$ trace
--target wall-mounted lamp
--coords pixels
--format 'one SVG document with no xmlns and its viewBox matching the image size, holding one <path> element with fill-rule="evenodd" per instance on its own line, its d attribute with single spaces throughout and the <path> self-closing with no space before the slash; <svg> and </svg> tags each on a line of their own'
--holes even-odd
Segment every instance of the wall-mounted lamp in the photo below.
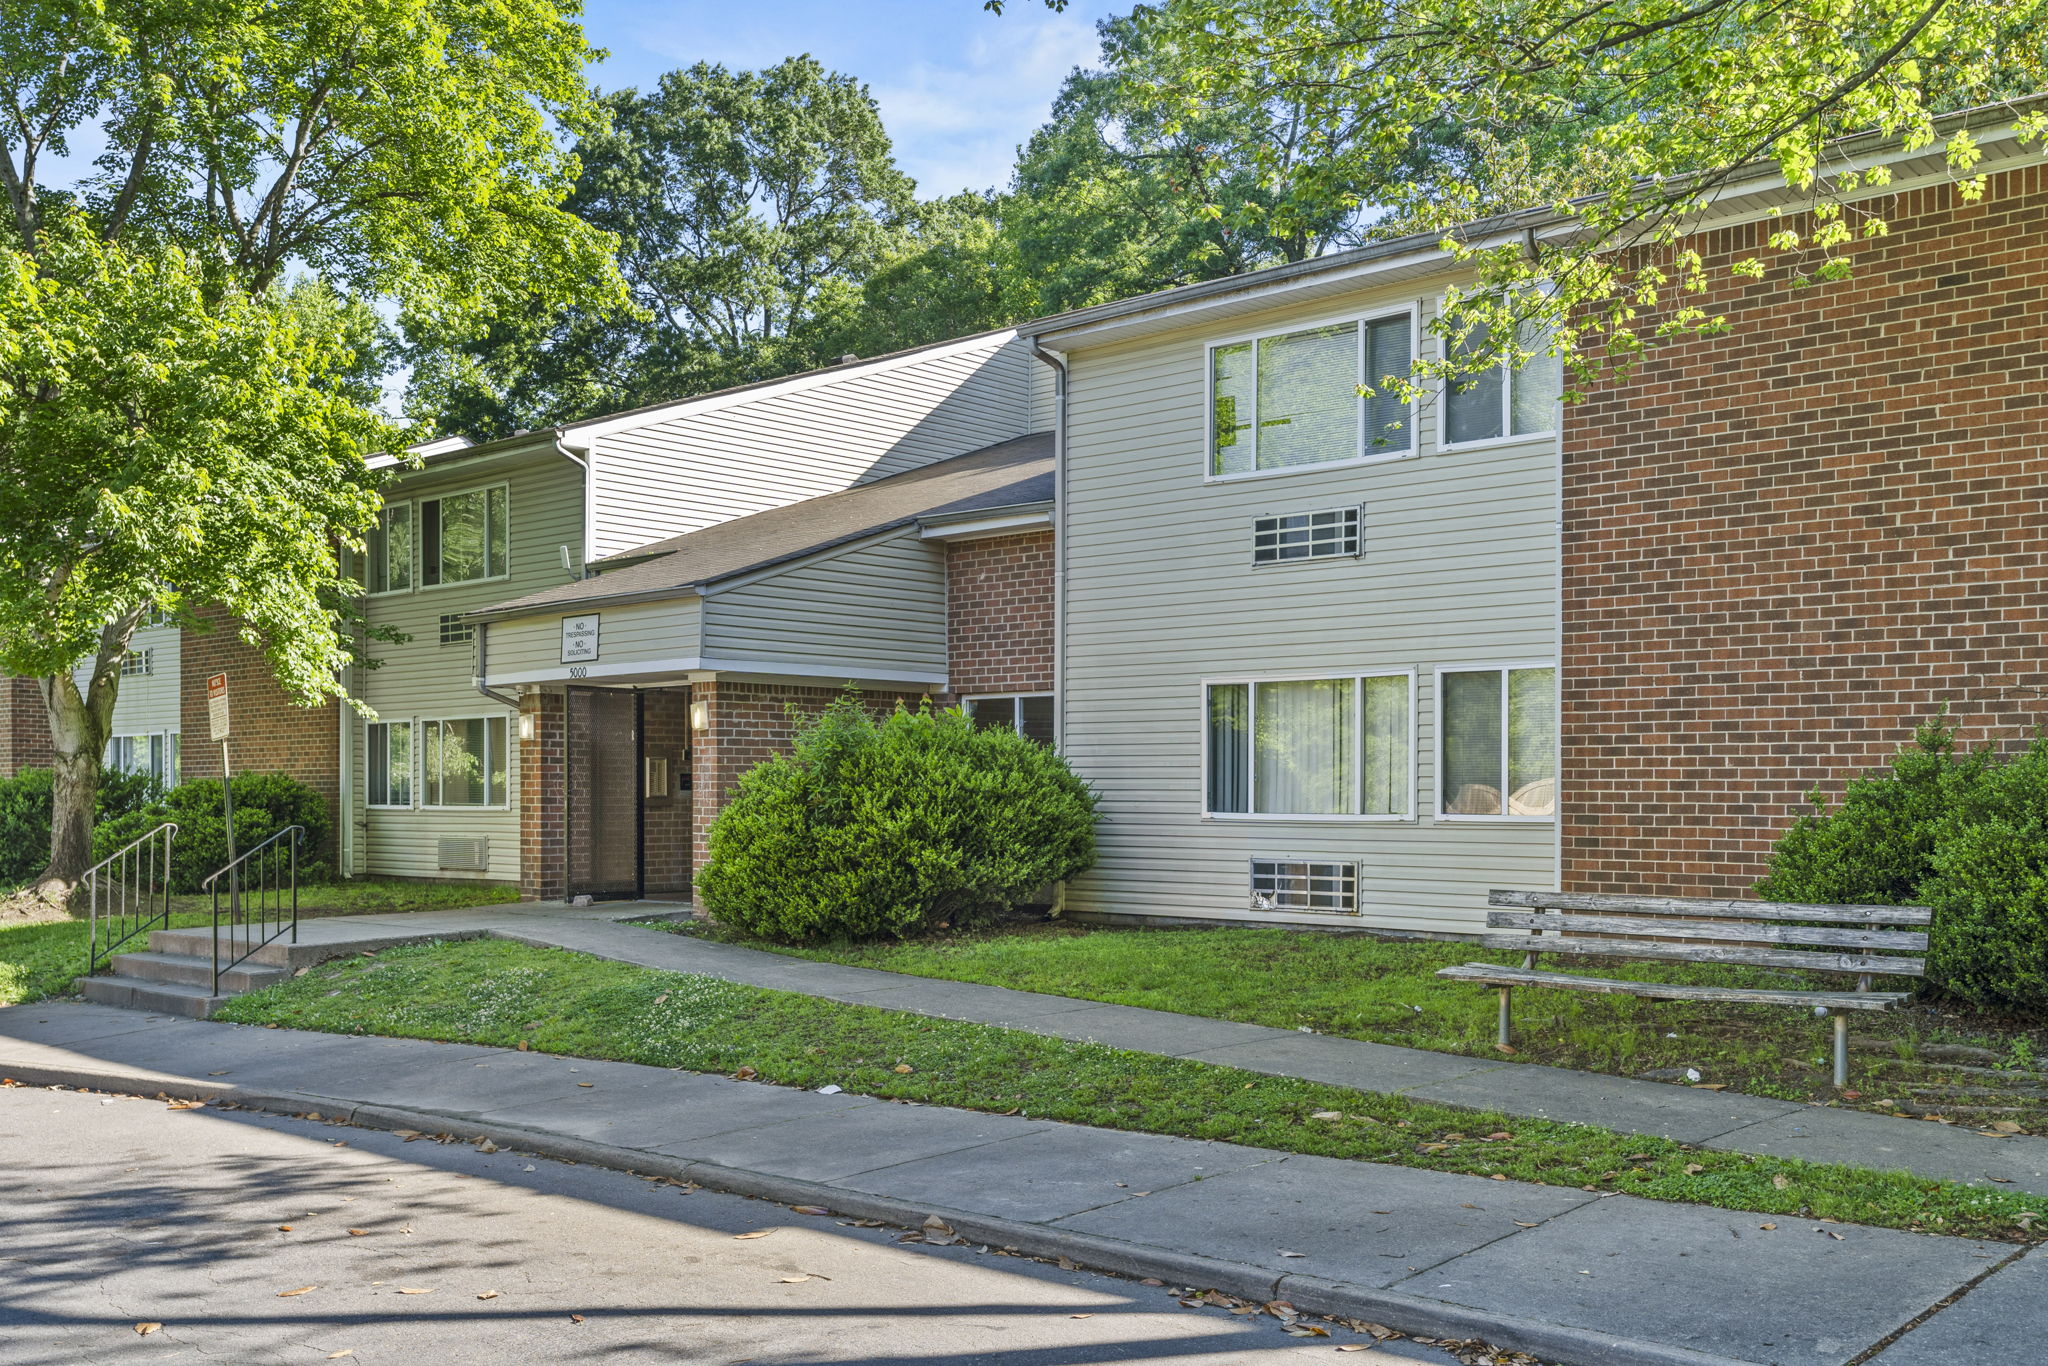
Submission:
<svg viewBox="0 0 2048 1366">
<path fill-rule="evenodd" d="M 693 731 L 703 731 L 708 729 L 709 713 L 708 702 L 702 701 L 693 701 L 690 706 L 690 726 Z"/>
<path fill-rule="evenodd" d="M 535 740 L 537 733 L 537 718 L 535 714 L 530 712 L 522 712 L 519 717 L 518 728 L 519 739 L 524 742 L 529 742 Z"/>
</svg>

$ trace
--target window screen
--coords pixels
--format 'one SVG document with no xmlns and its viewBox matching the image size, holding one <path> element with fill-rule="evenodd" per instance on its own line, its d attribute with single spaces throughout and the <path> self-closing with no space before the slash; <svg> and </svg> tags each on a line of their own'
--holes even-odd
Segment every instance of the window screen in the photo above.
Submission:
<svg viewBox="0 0 2048 1366">
<path fill-rule="evenodd" d="M 1517 334 L 1519 346 L 1533 354 L 1523 366 L 1508 370 L 1505 355 L 1480 371 L 1456 379 L 1445 397 L 1445 442 L 1456 443 L 1549 432 L 1556 427 L 1555 405 L 1562 388 L 1561 358 L 1543 353 L 1549 337 L 1538 325 L 1524 323 Z M 1491 330 L 1483 326 L 1474 328 L 1462 341 L 1451 344 L 1453 356 L 1474 357 L 1490 348 Z"/>
<path fill-rule="evenodd" d="M 423 501 L 419 504 L 422 582 L 429 586 L 465 582 L 504 576 L 507 563 L 507 494 L 503 485 Z"/>
<path fill-rule="evenodd" d="M 1052 695 L 1022 695 L 972 698 L 965 700 L 964 710 L 977 727 L 1012 729 L 1026 738 L 1049 746 L 1055 741 L 1055 707 Z"/>
<path fill-rule="evenodd" d="M 413 764 L 412 752 L 413 728 L 411 722 L 381 722 L 369 724 L 367 736 L 368 805 L 409 807 L 412 802 Z"/>
<path fill-rule="evenodd" d="M 502 804 L 506 799 L 506 724 L 503 717 L 440 720 L 423 722 L 423 804 L 434 806 L 476 807 Z"/>
<path fill-rule="evenodd" d="M 376 593 L 408 590 L 412 583 L 413 546 L 413 506 L 409 503 L 399 503 L 383 509 L 368 538 L 368 591 Z"/>
</svg>

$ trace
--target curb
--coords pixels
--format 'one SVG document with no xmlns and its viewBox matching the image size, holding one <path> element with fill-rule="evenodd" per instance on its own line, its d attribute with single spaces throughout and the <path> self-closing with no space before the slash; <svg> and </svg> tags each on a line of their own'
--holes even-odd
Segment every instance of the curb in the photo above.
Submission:
<svg viewBox="0 0 2048 1366">
<path fill-rule="evenodd" d="M 694 1182 L 705 1188 L 787 1204 L 813 1204 L 841 1213 L 917 1228 L 929 1216 L 939 1217 L 970 1241 L 996 1245 L 1034 1256 L 1067 1258 L 1086 1267 L 1200 1287 L 1260 1302 L 1284 1299 L 1303 1311 L 1379 1322 L 1411 1336 L 1480 1340 L 1567 1366 L 1757 1366 L 1752 1362 L 1655 1342 L 1623 1338 L 1558 1324 L 1494 1314 L 1439 1300 L 1289 1273 L 1016 1220 L 844 1189 L 821 1183 L 599 1143 L 541 1130 L 306 1092 L 261 1090 L 143 1074 L 0 1063 L 0 1072 L 19 1083 L 208 1101 L 294 1117 L 310 1113 L 371 1129 L 439 1132 L 588 1165 Z"/>
</svg>

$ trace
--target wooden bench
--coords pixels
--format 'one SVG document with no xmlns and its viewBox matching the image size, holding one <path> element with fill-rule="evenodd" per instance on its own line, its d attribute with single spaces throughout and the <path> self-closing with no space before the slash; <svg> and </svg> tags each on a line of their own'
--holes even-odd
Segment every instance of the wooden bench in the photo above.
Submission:
<svg viewBox="0 0 2048 1366">
<path fill-rule="evenodd" d="M 1891 1010 L 1909 998 L 1910 991 L 1871 991 L 1873 976 L 1923 977 L 1931 910 L 1916 906 L 1831 905 L 1496 890 L 1489 895 L 1488 933 L 1478 939 L 1486 947 L 1523 952 L 1522 968 L 1476 963 L 1440 969 L 1438 977 L 1493 985 L 1499 988 L 1498 1043 L 1509 1046 L 1510 992 L 1520 986 L 1632 995 L 1648 999 L 1786 1005 L 1834 1016 L 1834 1085 L 1847 1085 L 1847 1012 Z M 1544 953 L 1782 968 L 1857 976 L 1856 990 L 1752 989 L 1639 982 L 1535 969 L 1535 959 Z"/>
</svg>

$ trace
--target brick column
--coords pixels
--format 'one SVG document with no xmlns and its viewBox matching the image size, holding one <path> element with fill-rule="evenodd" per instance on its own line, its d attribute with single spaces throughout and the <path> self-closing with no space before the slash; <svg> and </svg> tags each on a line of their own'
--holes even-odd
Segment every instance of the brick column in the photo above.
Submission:
<svg viewBox="0 0 2048 1366">
<path fill-rule="evenodd" d="M 0 677 L 0 778 L 11 777 L 25 767 L 50 767 L 55 760 L 46 710 L 36 680 L 28 677 Z"/>
<path fill-rule="evenodd" d="M 520 725 L 522 733 L 530 716 L 534 738 L 519 740 L 520 786 L 520 897 L 524 901 L 565 899 L 567 887 L 567 842 L 564 782 L 566 742 L 565 696 L 561 693 L 535 691 L 521 697 Z"/>
</svg>

